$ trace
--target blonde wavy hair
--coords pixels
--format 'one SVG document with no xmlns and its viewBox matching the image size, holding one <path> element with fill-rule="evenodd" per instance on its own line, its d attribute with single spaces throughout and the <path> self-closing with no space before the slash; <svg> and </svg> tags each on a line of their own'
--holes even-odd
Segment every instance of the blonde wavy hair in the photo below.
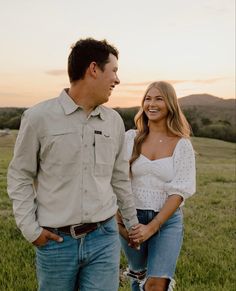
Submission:
<svg viewBox="0 0 236 291">
<path fill-rule="evenodd" d="M 176 136 L 180 137 L 189 138 L 191 132 L 191 128 L 182 111 L 179 105 L 175 90 L 171 84 L 164 81 L 157 81 L 159 82 L 154 82 L 149 85 L 146 91 L 142 100 L 140 108 L 134 119 L 137 130 L 137 134 L 134 140 L 134 145 L 132 155 L 130 161 L 130 171 L 133 162 L 140 156 L 142 143 L 143 143 L 149 132 L 149 127 L 148 123 L 149 123 L 148 119 L 143 109 L 144 101 L 147 94 L 151 88 L 155 88 L 159 90 L 165 102 L 168 109 L 167 122 L 167 127 L 168 131 Z"/>
</svg>

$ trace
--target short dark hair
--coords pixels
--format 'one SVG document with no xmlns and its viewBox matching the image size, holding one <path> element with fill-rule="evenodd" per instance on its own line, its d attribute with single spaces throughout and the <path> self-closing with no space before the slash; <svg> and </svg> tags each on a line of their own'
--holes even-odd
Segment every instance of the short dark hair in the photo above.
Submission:
<svg viewBox="0 0 236 291">
<path fill-rule="evenodd" d="M 117 49 L 113 46 L 109 44 L 106 40 L 99 41 L 92 38 L 85 38 L 87 39 L 82 39 L 76 42 L 72 47 L 71 53 L 68 58 L 68 73 L 70 82 L 76 81 L 84 78 L 85 72 L 89 66 L 91 62 L 96 62 L 100 69 L 103 71 L 106 63 L 108 63 L 109 58 L 109 54 L 113 54 L 118 60 L 118 55 L 119 53 Z"/>
</svg>

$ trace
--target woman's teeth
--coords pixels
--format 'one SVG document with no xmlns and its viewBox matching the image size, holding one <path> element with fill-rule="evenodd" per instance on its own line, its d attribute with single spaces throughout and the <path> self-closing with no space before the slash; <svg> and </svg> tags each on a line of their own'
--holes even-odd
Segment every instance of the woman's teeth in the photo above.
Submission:
<svg viewBox="0 0 236 291">
<path fill-rule="evenodd" d="M 159 111 L 155 109 L 154 109 L 149 109 L 148 111 L 152 113 L 155 113 Z"/>
</svg>

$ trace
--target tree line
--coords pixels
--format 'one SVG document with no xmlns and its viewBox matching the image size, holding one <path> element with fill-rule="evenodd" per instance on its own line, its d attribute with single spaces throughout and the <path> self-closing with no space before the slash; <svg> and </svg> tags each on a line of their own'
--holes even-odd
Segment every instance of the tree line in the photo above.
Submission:
<svg viewBox="0 0 236 291">
<path fill-rule="evenodd" d="M 184 108 L 183 111 L 187 119 L 190 124 L 192 131 L 192 135 L 198 137 L 205 137 L 218 139 L 232 142 L 236 142 L 236 129 L 234 125 L 229 120 L 225 119 L 217 119 L 217 116 L 211 117 L 206 116 L 205 113 L 200 113 L 196 107 L 190 107 L 188 108 Z M 135 114 L 138 112 L 139 107 L 134 107 L 132 108 L 114 108 L 121 116 L 124 122 L 126 130 L 130 129 L 135 128 L 134 119 Z"/>
<path fill-rule="evenodd" d="M 229 120 L 225 119 L 217 119 L 214 115 L 214 119 L 210 116 L 206 116 L 199 112 L 198 108 L 193 107 L 189 108 L 184 108 L 183 110 L 187 119 L 191 126 L 193 136 L 200 137 L 205 137 L 219 139 L 232 142 L 236 142 L 236 130 L 234 125 Z M 0 108 L 0 129 L 19 129 L 22 114 L 27 108 Z M 121 116 L 124 122 L 126 130 L 135 128 L 134 117 L 137 112 L 139 108 L 137 107 L 130 108 L 114 108 Z"/>
</svg>

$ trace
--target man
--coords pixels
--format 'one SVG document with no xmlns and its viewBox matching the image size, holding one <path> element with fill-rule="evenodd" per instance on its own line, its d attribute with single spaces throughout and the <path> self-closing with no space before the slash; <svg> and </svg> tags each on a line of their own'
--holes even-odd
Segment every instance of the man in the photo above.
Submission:
<svg viewBox="0 0 236 291">
<path fill-rule="evenodd" d="M 118 50 L 105 41 L 99 41 L 89 38 L 78 41 L 73 47 L 68 59 L 68 72 L 71 85 L 69 89 L 63 90 L 59 97 L 41 103 L 24 112 L 15 147 L 14 157 L 9 167 L 8 176 L 8 193 L 13 202 L 13 207 L 16 220 L 18 226 L 27 240 L 36 246 L 36 262 L 39 290 L 44 291 L 50 290 L 63 291 L 77 290 L 84 291 L 113 291 L 118 289 L 120 245 L 118 235 L 117 226 L 114 216 L 117 210 L 117 202 L 127 229 L 138 223 L 128 176 L 128 163 L 124 156 L 124 127 L 121 117 L 113 110 L 100 105 L 107 102 L 114 87 L 120 83 L 117 73 Z"/>
</svg>

